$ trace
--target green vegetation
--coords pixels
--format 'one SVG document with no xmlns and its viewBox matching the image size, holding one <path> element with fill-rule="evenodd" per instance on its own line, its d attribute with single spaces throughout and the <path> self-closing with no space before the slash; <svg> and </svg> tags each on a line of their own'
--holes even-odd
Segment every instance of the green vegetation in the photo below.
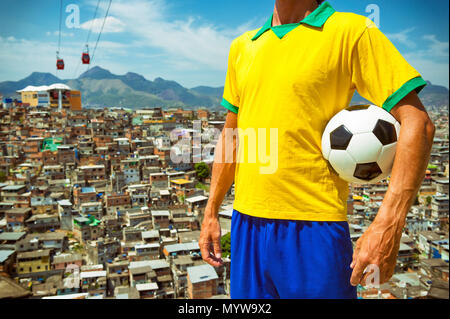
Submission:
<svg viewBox="0 0 450 319">
<path fill-rule="evenodd" d="M 201 181 L 203 181 L 210 176 L 210 171 L 209 167 L 206 163 L 202 162 L 198 163 L 196 163 L 194 167 L 197 174 L 197 178 Z"/>
<path fill-rule="evenodd" d="M 430 205 L 432 200 L 432 197 L 431 196 L 427 196 L 426 199 L 427 206 L 428 205 Z"/>
<path fill-rule="evenodd" d="M 0 182 L 5 182 L 7 178 L 7 176 L 5 172 L 1 171 L 0 172 Z"/>
<path fill-rule="evenodd" d="M 209 192 L 209 188 L 208 186 L 203 184 L 199 182 L 199 184 L 198 182 L 195 186 L 195 188 L 204 190 L 208 192 Z"/>
<path fill-rule="evenodd" d="M 73 246 L 73 251 L 81 253 L 84 252 L 84 246 L 78 243 Z"/>
<path fill-rule="evenodd" d="M 231 233 L 229 232 L 221 238 L 222 255 L 223 257 L 227 257 L 231 256 Z"/>
</svg>

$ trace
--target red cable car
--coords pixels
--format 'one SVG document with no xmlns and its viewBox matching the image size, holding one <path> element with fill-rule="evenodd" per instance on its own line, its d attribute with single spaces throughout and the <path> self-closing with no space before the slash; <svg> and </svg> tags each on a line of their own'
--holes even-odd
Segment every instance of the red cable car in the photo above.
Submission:
<svg viewBox="0 0 450 319">
<path fill-rule="evenodd" d="M 85 64 L 90 64 L 90 58 L 89 54 L 88 45 L 86 45 L 86 49 L 85 52 L 82 53 L 82 63 Z"/>
<path fill-rule="evenodd" d="M 64 60 L 59 57 L 59 51 L 57 51 L 56 54 L 57 62 L 56 64 L 57 70 L 64 70 Z"/>
<path fill-rule="evenodd" d="M 64 70 L 64 60 L 62 59 L 57 59 L 57 63 L 56 64 L 57 70 Z"/>
</svg>

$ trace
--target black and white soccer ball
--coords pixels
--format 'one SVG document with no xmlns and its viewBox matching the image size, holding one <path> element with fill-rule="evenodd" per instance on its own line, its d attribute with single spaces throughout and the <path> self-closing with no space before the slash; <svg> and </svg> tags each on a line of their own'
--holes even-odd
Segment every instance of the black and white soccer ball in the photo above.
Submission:
<svg viewBox="0 0 450 319">
<path fill-rule="evenodd" d="M 390 113 L 379 107 L 374 105 L 356 105 L 347 108 L 336 114 L 329 122 L 326 127 L 322 137 L 322 151 L 324 158 L 328 160 L 332 167 L 341 178 L 349 182 L 356 183 L 366 183 L 370 184 L 375 183 L 389 176 L 391 172 L 395 155 L 397 142 L 400 132 L 400 124 Z"/>
</svg>

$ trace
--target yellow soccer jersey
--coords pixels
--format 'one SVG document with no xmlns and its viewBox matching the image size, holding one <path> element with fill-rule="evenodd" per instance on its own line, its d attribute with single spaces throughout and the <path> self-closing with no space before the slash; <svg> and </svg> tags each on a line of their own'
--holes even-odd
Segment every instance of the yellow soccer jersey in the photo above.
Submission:
<svg viewBox="0 0 450 319">
<path fill-rule="evenodd" d="M 222 105 L 228 109 L 238 114 L 239 148 L 235 177 L 235 197 L 234 208 L 244 214 L 265 218 L 320 221 L 345 221 L 348 192 L 348 183 L 337 176 L 321 154 L 321 138 L 328 121 L 337 113 L 348 106 L 356 89 L 365 98 L 389 111 L 404 97 L 413 90 L 420 91 L 426 84 L 418 72 L 408 64 L 393 45 L 368 18 L 354 14 L 337 12 L 325 1 L 300 23 L 271 27 L 272 16 L 261 29 L 248 32 L 234 40 L 230 50 L 227 74 Z"/>
</svg>

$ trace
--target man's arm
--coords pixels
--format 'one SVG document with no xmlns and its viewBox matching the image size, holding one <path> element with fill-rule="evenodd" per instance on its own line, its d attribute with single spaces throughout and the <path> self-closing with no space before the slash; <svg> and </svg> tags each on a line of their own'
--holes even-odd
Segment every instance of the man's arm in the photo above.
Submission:
<svg viewBox="0 0 450 319">
<path fill-rule="evenodd" d="M 351 284 L 355 286 L 358 284 L 365 285 L 365 280 L 369 273 L 362 274 L 368 265 L 378 265 L 380 272 L 380 284 L 387 282 L 393 275 L 396 263 L 402 232 L 407 214 L 421 185 L 429 159 L 434 136 L 435 128 L 426 111 L 414 90 L 402 100 L 391 110 L 391 114 L 401 123 L 400 136 L 397 145 L 396 153 L 388 189 L 380 208 L 375 219 L 363 235 L 357 242 L 351 266 L 353 270 Z"/>
<path fill-rule="evenodd" d="M 229 111 L 227 116 L 225 125 L 216 147 L 215 158 L 213 166 L 209 200 L 205 209 L 201 230 L 199 245 L 203 260 L 215 267 L 222 265 L 221 252 L 221 229 L 218 216 L 220 206 L 227 192 L 233 183 L 234 179 L 236 164 L 236 140 L 234 135 L 232 145 L 228 142 L 226 132 L 237 128 L 237 114 Z M 227 158 L 227 153 L 228 155 L 232 155 L 232 158 Z"/>
</svg>

